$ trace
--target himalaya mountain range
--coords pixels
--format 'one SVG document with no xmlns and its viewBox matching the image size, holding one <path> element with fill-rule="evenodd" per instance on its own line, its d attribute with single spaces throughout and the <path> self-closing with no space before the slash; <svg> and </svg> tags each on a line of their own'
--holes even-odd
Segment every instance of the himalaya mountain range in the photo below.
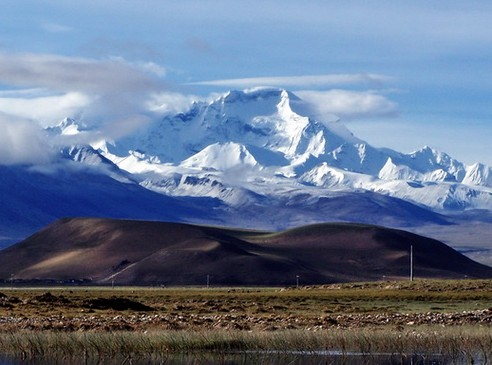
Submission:
<svg viewBox="0 0 492 365">
<path fill-rule="evenodd" d="M 151 190 L 171 195 L 216 197 L 230 205 L 238 206 L 260 197 L 278 197 L 298 191 L 307 192 L 314 196 L 320 196 L 329 192 L 351 192 L 363 190 L 399 198 L 436 210 L 492 209 L 492 176 L 490 168 L 479 163 L 467 166 L 445 154 L 427 147 L 408 155 L 387 149 L 378 149 L 357 138 L 340 122 L 323 123 L 305 115 L 302 100 L 285 90 L 258 89 L 251 91 L 232 91 L 210 103 L 194 103 L 188 112 L 166 117 L 136 134 L 118 141 L 106 141 L 94 146 L 98 153 L 137 178 L 141 185 Z M 61 133 L 77 133 L 72 121 L 65 120 L 59 127 Z M 79 153 L 72 154 L 75 159 L 86 160 Z"/>
<path fill-rule="evenodd" d="M 490 222 L 492 207 L 492 169 L 482 164 L 465 165 L 445 153 L 426 147 L 409 154 L 383 148 L 376 148 L 355 136 L 336 118 L 329 121 L 314 118 L 307 105 L 293 93 L 279 89 L 252 89 L 244 91 L 231 91 L 210 102 L 194 102 L 187 111 L 173 115 L 166 115 L 131 134 L 115 140 L 100 139 L 88 144 L 73 144 L 76 136 L 92 132 L 82 121 L 67 118 L 58 125 L 46 129 L 45 133 L 62 144 L 55 168 L 24 166 L 1 167 L 0 189 L 5 201 L 0 212 L 2 224 L 0 235 L 10 243 L 59 218 L 67 216 L 87 216 L 181 221 L 263 229 L 280 229 L 314 222 L 345 221 L 372 223 L 395 227 L 412 227 L 452 225 L 464 221 Z"/>
</svg>

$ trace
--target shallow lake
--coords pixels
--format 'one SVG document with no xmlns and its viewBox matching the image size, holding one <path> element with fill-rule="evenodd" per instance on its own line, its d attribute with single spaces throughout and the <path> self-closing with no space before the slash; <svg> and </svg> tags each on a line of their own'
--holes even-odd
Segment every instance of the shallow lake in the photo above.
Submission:
<svg viewBox="0 0 492 365">
<path fill-rule="evenodd" d="M 249 353 L 218 355 L 208 354 L 179 355 L 166 355 L 158 357 L 118 358 L 70 358 L 58 359 L 54 357 L 50 357 L 35 359 L 23 359 L 4 356 L 0 356 L 0 365 L 54 365 L 59 364 L 88 365 L 145 365 L 156 364 L 179 365 L 210 365 L 214 364 L 231 365 L 282 365 L 286 364 L 293 365 L 317 365 L 326 364 L 341 365 L 370 364 L 429 364 L 438 365 L 451 363 L 456 364 L 461 363 L 448 361 L 437 356 L 433 358 L 425 358 L 418 356 L 403 358 L 398 355 L 382 354 L 378 355 L 356 354 L 343 355 L 334 352 L 304 353 Z"/>
</svg>

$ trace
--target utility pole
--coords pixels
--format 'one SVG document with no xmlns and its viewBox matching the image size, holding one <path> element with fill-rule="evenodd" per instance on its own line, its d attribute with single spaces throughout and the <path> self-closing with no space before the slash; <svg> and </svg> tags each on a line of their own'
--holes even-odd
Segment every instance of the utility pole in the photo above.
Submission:
<svg viewBox="0 0 492 365">
<path fill-rule="evenodd" d="M 413 281 L 413 245 L 411 245 L 410 248 L 410 281 Z"/>
<path fill-rule="evenodd" d="M 210 286 L 210 275 L 207 275 L 207 290 Z"/>
</svg>

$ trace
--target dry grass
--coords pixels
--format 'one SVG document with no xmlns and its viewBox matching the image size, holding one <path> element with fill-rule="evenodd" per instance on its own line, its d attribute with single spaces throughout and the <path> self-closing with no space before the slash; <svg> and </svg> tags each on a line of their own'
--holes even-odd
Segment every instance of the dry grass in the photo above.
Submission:
<svg viewBox="0 0 492 365">
<path fill-rule="evenodd" d="M 3 353 L 20 355 L 26 358 L 44 356 L 52 352 L 63 358 L 78 356 L 111 357 L 116 355 L 130 357 L 164 356 L 162 354 L 207 352 L 222 353 L 241 351 L 307 351 L 336 350 L 346 354 L 353 352 L 368 354 L 391 353 L 401 357 L 438 355 L 443 358 L 468 361 L 472 358 L 490 359 L 492 355 L 492 281 L 469 281 L 435 281 L 356 283 L 318 287 L 286 288 L 80 288 L 2 288 L 0 298 L 0 348 Z"/>
<path fill-rule="evenodd" d="M 266 313 L 270 315 L 286 313 L 299 316 L 317 316 L 321 313 L 337 314 L 375 312 L 387 312 L 410 313 L 431 311 L 436 312 L 456 312 L 468 310 L 487 309 L 492 306 L 492 280 L 446 281 L 422 280 L 411 282 L 390 282 L 356 283 L 318 287 L 306 287 L 285 289 L 275 288 L 135 288 L 126 287 L 112 289 L 107 287 L 37 288 L 6 288 L 0 289 L 8 298 L 19 298 L 18 304 L 0 306 L 0 315 L 35 315 L 45 312 L 67 315 L 79 314 L 88 300 L 113 297 L 126 298 L 148 305 L 161 314 L 181 313 L 186 314 L 242 313 L 247 315 Z M 67 302 L 53 301 L 40 302 L 35 298 L 49 292 L 58 298 L 64 298 Z"/>
<path fill-rule="evenodd" d="M 5 354 L 13 354 L 26 358 L 36 358 L 56 354 L 58 358 L 89 357 L 111 357 L 122 356 L 127 358 L 164 356 L 171 353 L 222 353 L 271 351 L 285 353 L 296 351 L 308 352 L 325 351 L 339 351 L 341 355 L 362 354 L 391 354 L 400 358 L 405 358 L 417 355 L 424 358 L 437 357 L 450 361 L 467 361 L 471 359 L 488 360 L 492 355 L 492 333 L 489 328 L 464 327 L 460 328 L 441 328 L 433 326 L 402 331 L 386 329 L 382 330 L 337 330 L 316 332 L 299 330 L 274 332 L 214 331 L 191 332 L 187 331 L 117 332 L 84 333 L 34 332 L 0 333 L 0 347 Z"/>
</svg>

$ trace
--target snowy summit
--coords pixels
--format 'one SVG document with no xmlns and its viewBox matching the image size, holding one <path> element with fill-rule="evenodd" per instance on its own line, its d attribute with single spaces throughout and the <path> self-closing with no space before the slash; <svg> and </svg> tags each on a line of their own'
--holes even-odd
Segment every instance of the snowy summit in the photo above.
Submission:
<svg viewBox="0 0 492 365">
<path fill-rule="evenodd" d="M 355 136 L 339 121 L 322 121 L 312 118 L 308 104 L 291 92 L 281 89 L 258 88 L 242 91 L 231 91 L 210 102 L 194 102 L 186 112 L 167 116 L 126 137 L 94 146 L 103 157 L 128 173 L 145 188 L 168 195 L 214 197 L 229 205 L 240 206 L 259 199 L 281 200 L 302 193 L 317 199 L 333 192 L 355 192 L 366 191 L 398 198 L 435 210 L 492 209 L 492 188 L 490 168 L 480 164 L 468 166 L 441 152 L 427 146 L 416 152 L 405 154 L 393 150 L 375 148 Z M 74 123 L 63 122 L 60 126 L 60 134 L 72 134 Z"/>
</svg>

